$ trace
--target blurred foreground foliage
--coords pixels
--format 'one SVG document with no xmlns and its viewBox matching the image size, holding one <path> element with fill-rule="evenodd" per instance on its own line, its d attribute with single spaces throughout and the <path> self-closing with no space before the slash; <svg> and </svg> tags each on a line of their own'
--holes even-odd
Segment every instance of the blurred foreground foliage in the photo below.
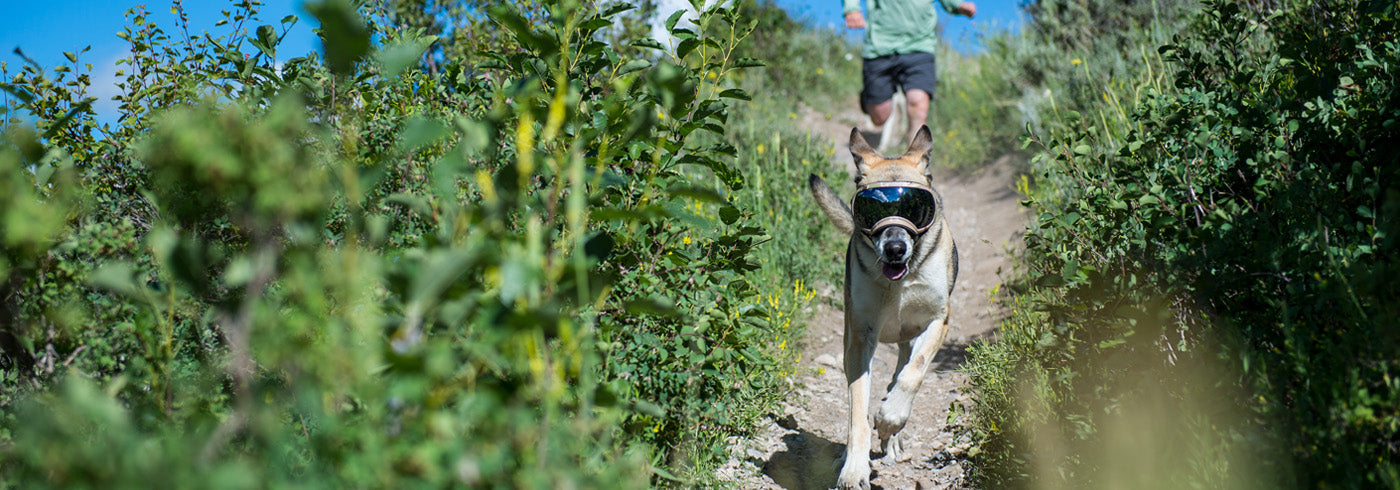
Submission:
<svg viewBox="0 0 1400 490">
<path fill-rule="evenodd" d="M 1033 158 L 1030 178 L 1017 184 L 1033 213 L 1018 281 L 1009 285 L 1011 313 L 997 342 L 975 348 L 969 366 L 978 393 L 970 435 L 977 441 L 977 475 L 984 486 L 1052 488 L 1400 488 L 1400 339 L 1396 264 L 1400 123 L 1400 26 L 1394 1 L 1071 2 L 1042 0 L 1027 5 L 1034 18 L 1020 39 L 1005 38 L 993 52 L 1001 65 L 1014 66 Z"/>
<path fill-rule="evenodd" d="M 255 2 L 233 1 L 223 23 L 195 36 L 177 1 L 171 28 L 140 7 L 129 11 L 119 119 L 99 124 L 77 52 L 51 73 L 26 63 L 2 83 L 8 99 L 0 161 L 0 415 L 0 481 L 21 487 L 376 487 L 623 488 L 692 481 L 692 472 L 722 456 L 724 436 L 743 432 L 787 393 L 796 317 L 814 295 L 760 247 L 777 221 L 760 196 L 788 184 L 749 182 L 724 131 L 732 106 L 751 97 L 732 83 L 739 69 L 760 64 L 737 51 L 756 24 L 742 14 L 751 4 L 705 10 L 692 27 L 667 22 L 678 43 L 669 50 L 644 37 L 630 7 L 616 2 L 469 2 L 455 6 L 390 1 L 351 3 L 328 0 L 306 6 L 319 22 L 325 52 L 290 58 L 277 47 L 296 17 L 263 24 Z M 800 156 L 830 153 L 803 140 Z"/>
</svg>

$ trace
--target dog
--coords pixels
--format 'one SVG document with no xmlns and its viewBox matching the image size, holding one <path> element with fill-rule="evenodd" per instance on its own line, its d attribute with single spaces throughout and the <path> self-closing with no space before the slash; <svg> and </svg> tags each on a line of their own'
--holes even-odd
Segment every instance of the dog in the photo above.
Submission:
<svg viewBox="0 0 1400 490">
<path fill-rule="evenodd" d="M 856 128 L 851 131 L 850 148 L 858 170 L 854 179 L 858 191 L 849 206 L 817 175 L 809 176 L 809 187 L 818 206 L 842 232 L 850 235 L 846 256 L 844 362 L 850 402 L 848 442 L 837 485 L 844 489 L 869 489 L 871 471 L 869 401 L 871 386 L 870 366 L 878 342 L 899 344 L 897 368 L 874 420 L 886 464 L 905 460 L 900 433 L 911 413 L 913 400 L 948 331 L 950 299 L 958 271 L 958 252 L 942 208 L 941 197 L 932 185 L 930 162 L 932 139 L 927 125 L 918 131 L 902 156 L 887 159 L 875 151 Z"/>
</svg>

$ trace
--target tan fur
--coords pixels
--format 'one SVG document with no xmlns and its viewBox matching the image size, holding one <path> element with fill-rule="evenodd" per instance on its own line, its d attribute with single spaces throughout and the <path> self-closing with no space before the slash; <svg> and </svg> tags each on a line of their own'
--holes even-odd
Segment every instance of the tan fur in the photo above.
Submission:
<svg viewBox="0 0 1400 490">
<path fill-rule="evenodd" d="M 837 484 L 842 488 L 869 489 L 871 427 L 869 415 L 870 367 L 877 342 L 898 343 L 900 356 L 894 378 L 874 420 L 887 464 L 905 459 L 899 434 L 911 412 L 913 399 L 948 330 L 949 301 L 957 272 L 957 249 L 942 211 L 942 198 L 935 190 L 936 216 L 928 232 L 915 238 L 906 276 L 898 280 L 887 279 L 880 270 L 879 255 L 871 238 L 855 228 L 850 209 L 821 178 L 810 176 L 809 186 L 818 205 L 841 231 L 850 235 L 844 292 L 845 309 L 844 365 L 851 405 L 846 455 Z M 933 187 L 929 158 L 932 145 L 928 127 L 922 127 L 903 155 L 887 159 L 876 152 L 855 129 L 851 134 L 850 147 L 857 166 L 855 182 L 858 186 L 886 182 L 921 182 Z"/>
</svg>

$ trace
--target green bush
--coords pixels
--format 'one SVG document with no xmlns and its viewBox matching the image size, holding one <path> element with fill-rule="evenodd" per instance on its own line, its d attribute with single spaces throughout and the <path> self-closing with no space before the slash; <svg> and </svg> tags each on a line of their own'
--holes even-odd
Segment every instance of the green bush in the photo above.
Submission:
<svg viewBox="0 0 1400 490">
<path fill-rule="evenodd" d="M 350 486 L 623 487 L 694 482 L 722 453 L 724 436 L 746 431 L 786 393 L 800 317 L 813 294 L 765 242 L 789 244 L 817 233 L 819 222 L 782 225 L 761 206 L 785 181 L 765 183 L 737 165 L 755 149 L 724 134 L 732 103 L 750 97 L 734 85 L 736 70 L 757 64 L 737 52 L 755 25 L 736 10 L 712 9 L 694 30 L 672 29 L 682 41 L 675 53 L 664 53 L 620 19 L 627 7 L 574 2 L 434 10 L 393 1 L 360 8 L 331 0 L 310 5 L 327 50 L 271 65 L 280 37 L 297 19 L 262 26 L 251 1 L 230 9 L 226 34 L 190 38 L 183 19 L 170 34 L 133 9 L 125 38 L 134 46 L 118 124 L 97 126 L 83 79 L 72 86 L 29 65 L 2 85 L 29 119 L 7 119 L 0 168 L 6 177 L 0 324 L 0 480 L 24 487 Z M 781 164 L 784 180 L 803 171 L 790 164 L 831 150 L 806 139 Z M 472 51 L 456 51 L 455 39 L 470 39 Z M 422 23 L 439 15 L 450 29 Z"/>
<path fill-rule="evenodd" d="M 1395 445 L 1400 432 L 1396 379 L 1395 288 L 1382 278 L 1393 265 L 1396 156 L 1392 149 L 1400 107 L 1393 72 L 1400 55 L 1393 2 L 1208 2 L 1175 37 L 1156 50 L 1167 71 L 1150 61 L 1128 72 L 1127 86 L 1105 88 L 1099 105 L 1081 91 L 1067 90 L 1037 127 L 1036 182 L 1023 185 L 1037 217 L 1028 235 L 1023 271 L 1000 342 L 975 348 L 971 368 L 977 391 L 978 476 L 992 486 L 1115 487 L 1400 487 Z M 1081 46 L 1067 34 L 1053 37 L 1062 46 Z"/>
</svg>

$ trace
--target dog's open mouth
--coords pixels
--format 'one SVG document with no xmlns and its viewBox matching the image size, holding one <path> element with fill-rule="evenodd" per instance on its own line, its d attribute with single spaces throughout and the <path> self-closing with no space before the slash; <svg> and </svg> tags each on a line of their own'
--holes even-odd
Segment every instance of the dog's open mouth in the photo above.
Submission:
<svg viewBox="0 0 1400 490">
<path fill-rule="evenodd" d="M 905 276 L 908 270 L 907 265 L 905 264 L 893 264 L 882 262 L 882 272 L 885 277 L 891 280 L 898 280 Z"/>
</svg>

